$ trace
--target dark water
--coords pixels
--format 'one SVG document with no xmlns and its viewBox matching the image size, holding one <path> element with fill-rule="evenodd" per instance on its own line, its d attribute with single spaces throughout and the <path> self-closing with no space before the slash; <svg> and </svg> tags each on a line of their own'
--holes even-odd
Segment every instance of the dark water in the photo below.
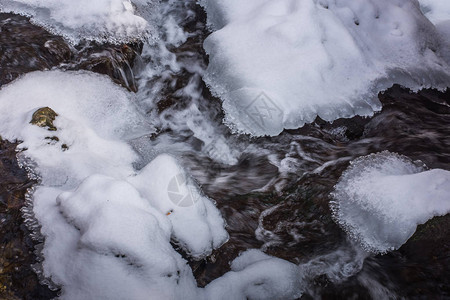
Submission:
<svg viewBox="0 0 450 300">
<path fill-rule="evenodd" d="M 196 71 L 187 67 L 193 65 L 207 66 L 208 60 L 201 46 L 207 34 L 205 15 L 201 8 L 189 2 L 177 4 L 187 13 L 178 15 L 181 24 L 192 35 L 182 46 L 169 48 L 183 68 L 175 72 L 168 70 L 163 78 L 155 78 L 147 82 L 139 75 L 144 64 L 151 63 L 147 57 L 138 57 L 131 71 L 133 57 L 127 57 L 127 48 L 108 48 L 114 60 L 97 68 L 92 64 L 83 68 L 107 74 L 131 90 L 139 89 L 138 96 L 152 95 L 156 85 L 159 85 L 155 108 L 149 106 L 149 115 L 156 112 L 159 118 L 158 133 L 149 138 L 154 147 L 164 151 L 164 146 L 183 145 L 171 151 L 177 155 L 208 196 L 216 200 L 226 222 L 230 240 L 206 259 L 201 261 L 189 260 L 199 285 L 203 286 L 228 271 L 230 262 L 242 251 L 252 248 L 261 248 L 267 253 L 301 265 L 308 274 L 307 291 L 301 299 L 386 299 L 391 298 L 450 299 L 450 216 L 436 218 L 419 228 L 417 233 L 401 248 L 386 255 L 366 254 L 332 220 L 329 204 L 331 191 L 350 161 L 360 156 L 387 150 L 405 155 L 414 160 L 421 160 L 430 168 L 450 169 L 450 91 L 423 90 L 415 94 L 397 85 L 379 95 L 384 109 L 370 118 L 339 119 L 331 124 L 318 119 L 314 123 L 297 130 L 288 130 L 276 137 L 255 138 L 233 135 L 221 122 L 223 115 L 219 100 L 212 97 Z M 30 266 L 36 259 L 32 253 L 33 243 L 23 223 L 19 208 L 24 204 L 24 193 L 33 183 L 17 165 L 13 144 L 1 142 L 0 217 L 1 246 L 0 299 L 51 299 L 55 294 L 39 284 Z M 184 112 L 194 99 L 179 91 L 190 83 L 201 96 L 195 99 L 200 118 L 199 126 L 208 125 L 214 137 L 222 139 L 239 152 L 237 164 L 231 166 L 212 159 L 205 152 L 209 145 L 196 136 L 195 131 L 177 123 L 177 113 Z M 70 56 L 52 64 L 75 69 L 86 61 L 74 59 L 80 49 L 70 49 Z M 45 55 L 38 51 L 21 59 L 11 70 L 31 71 L 20 66 L 29 64 L 32 57 L 49 61 Z M 140 45 L 131 45 L 133 49 L 140 50 Z M 15 40 L 9 48 L 18 47 Z M 114 58 L 114 53 L 120 53 L 120 59 Z M 2 44 L 3 54 L 8 47 Z M 102 49 L 97 45 L 88 49 Z M 0 77 L 0 83 L 8 80 Z"/>
<path fill-rule="evenodd" d="M 199 283 L 206 283 L 227 271 L 229 261 L 245 249 L 262 247 L 267 253 L 300 264 L 306 263 L 320 256 L 333 255 L 341 251 L 350 256 L 349 263 L 356 254 L 348 241 L 344 232 L 333 222 L 329 207 L 330 193 L 343 171 L 347 168 L 350 161 L 360 156 L 387 150 L 405 155 L 415 160 L 421 160 L 430 168 L 450 169 L 450 138 L 450 94 L 427 90 L 416 94 L 395 86 L 379 96 L 383 104 L 383 110 L 372 118 L 365 119 L 357 117 L 328 124 L 320 120 L 299 130 L 283 132 L 279 137 L 257 139 L 253 141 L 265 148 L 274 145 L 278 156 L 298 159 L 295 172 L 286 175 L 270 169 L 266 157 L 242 157 L 238 166 L 220 170 L 216 176 L 226 176 L 225 184 L 221 185 L 209 185 L 207 180 L 201 182 L 206 193 L 216 200 L 227 221 L 231 240 L 215 253 L 215 262 L 197 262 L 193 264 Z M 398 250 L 385 255 L 371 255 L 365 259 L 358 274 L 332 282 L 325 274 L 331 265 L 341 263 L 341 258 L 323 260 L 325 265 L 310 284 L 309 294 L 303 297 L 331 299 L 363 298 L 372 299 L 395 297 L 444 299 L 450 297 L 450 216 L 435 219 L 434 229 L 425 228 L 426 235 L 411 240 Z M 273 188 L 265 192 L 251 192 L 247 180 L 257 178 L 262 182 L 272 181 L 275 186 L 279 180 L 286 186 L 278 192 Z M 315 161 L 301 161 L 305 155 Z M 300 145 L 301 153 L 293 145 Z M 264 233 L 257 232 L 262 226 Z"/>
</svg>

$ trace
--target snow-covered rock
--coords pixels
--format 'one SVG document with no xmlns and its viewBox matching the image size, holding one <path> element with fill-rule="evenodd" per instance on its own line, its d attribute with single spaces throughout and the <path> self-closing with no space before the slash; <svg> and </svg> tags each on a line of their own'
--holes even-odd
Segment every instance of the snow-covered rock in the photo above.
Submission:
<svg viewBox="0 0 450 300">
<path fill-rule="evenodd" d="M 370 251 L 383 253 L 392 250 L 397 249 L 411 237 L 419 224 L 423 224 L 432 217 L 444 215 L 450 212 L 450 172 L 439 169 L 425 171 L 423 166 L 415 164 L 405 157 L 385 151 L 356 159 L 341 177 L 332 195 L 334 199 L 331 204 L 335 219 L 351 236 L 361 242 L 364 247 Z"/>
<path fill-rule="evenodd" d="M 377 97 L 377 93 L 396 83 L 415 89 L 427 86 L 444 88 L 450 84 L 450 67 L 442 57 L 445 53 L 439 33 L 420 11 L 419 3 L 415 0 L 364 0 L 360 1 L 346 0 L 250 0 L 245 2 L 237 0 L 200 0 L 201 4 L 205 7 L 210 25 L 214 32 L 205 40 L 204 47 L 210 57 L 210 63 L 204 78 L 213 93 L 222 99 L 226 123 L 235 130 L 256 135 L 277 135 L 285 128 L 298 128 L 318 117 L 328 121 L 356 115 L 368 116 L 381 109 L 381 105 Z"/>
<path fill-rule="evenodd" d="M 29 16 L 33 22 L 45 28 L 53 33 L 62 35 L 71 41 L 76 43 L 83 39 L 100 41 L 117 42 L 131 41 L 137 39 L 144 38 L 151 29 L 150 24 L 142 17 L 136 13 L 136 7 L 144 9 L 147 6 L 153 4 L 153 0 L 135 0 L 132 2 L 129 0 L 97 0 L 93 1 L 85 0 L 47 0 L 43 1 L 35 0 L 4 0 L 0 2 L 0 11 L 5 12 L 12 12 Z"/>
<path fill-rule="evenodd" d="M 281 259 L 269 256 L 259 250 L 253 249 L 243 253 L 231 263 L 231 271 L 227 273 L 223 276 L 215 280 L 206 286 L 206 299 L 215 299 L 219 300 L 234 299 L 242 300 L 249 299 L 295 299 L 300 298 L 304 290 L 304 283 L 301 268 L 294 264 Z"/>
</svg>

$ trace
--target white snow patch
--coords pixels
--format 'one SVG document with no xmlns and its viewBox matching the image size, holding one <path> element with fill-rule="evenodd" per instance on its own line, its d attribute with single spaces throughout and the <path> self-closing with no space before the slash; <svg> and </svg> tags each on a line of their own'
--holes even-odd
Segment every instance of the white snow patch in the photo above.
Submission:
<svg viewBox="0 0 450 300">
<path fill-rule="evenodd" d="M 116 43 L 121 42 L 126 42 L 146 37 L 148 32 L 151 31 L 151 26 L 143 17 L 139 16 L 139 8 L 143 11 L 147 10 L 149 5 L 153 5 L 153 0 L 114 0 L 97 0 L 93 1 L 87 0 L 47 0 L 43 1 L 37 0 L 5 0 L 0 2 L 0 11 L 5 12 L 12 12 L 29 16 L 33 22 L 56 34 L 62 35 L 72 42 L 77 43 L 83 39 L 104 42 L 104 41 Z"/>
<path fill-rule="evenodd" d="M 351 117 L 355 115 L 368 116 L 381 109 L 381 104 L 377 98 L 377 93 L 396 83 L 415 89 L 430 86 L 442 89 L 450 84 L 450 67 L 441 57 L 445 49 L 440 49 L 441 42 L 439 34 L 434 27 L 422 14 L 417 1 L 405 0 L 354 1 L 350 0 L 281 0 L 277 1 L 259 0 L 242 1 L 236 0 L 200 0 L 201 4 L 205 7 L 210 25 L 215 31 L 205 40 L 204 47 L 210 57 L 210 63 L 204 78 L 214 94 L 222 99 L 226 115 L 225 122 L 236 131 L 259 135 L 277 135 L 285 128 L 298 128 L 320 116 L 323 120 L 332 121 L 341 117 Z"/>
<path fill-rule="evenodd" d="M 382 253 L 399 248 L 412 236 L 416 229 L 417 225 L 424 223 L 432 217 L 444 215 L 450 212 L 450 172 L 439 169 L 425 171 L 424 167 L 411 162 L 408 158 L 385 151 L 380 153 L 359 158 L 352 162 L 350 167 L 343 174 L 336 186 L 332 195 L 334 199 L 331 204 L 334 216 L 338 223 L 354 238 L 361 242 L 366 249 L 378 253 Z"/>
</svg>

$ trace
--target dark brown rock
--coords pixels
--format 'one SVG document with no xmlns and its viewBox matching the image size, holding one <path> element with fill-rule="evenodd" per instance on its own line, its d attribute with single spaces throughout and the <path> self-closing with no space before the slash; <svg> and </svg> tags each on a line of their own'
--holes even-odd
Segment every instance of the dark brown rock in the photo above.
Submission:
<svg viewBox="0 0 450 300">
<path fill-rule="evenodd" d="M 32 25 L 26 17 L 10 14 L 0 14 L 0 86 L 13 80 L 22 74 L 33 71 L 49 69 L 71 58 L 71 49 L 61 37 L 54 36 L 38 26 Z"/>
<path fill-rule="evenodd" d="M 142 51 L 142 43 L 116 45 L 108 44 L 99 44 L 92 42 L 84 42 L 76 46 L 69 45 L 62 37 L 56 36 L 35 25 L 31 24 L 28 18 L 13 14 L 0 13 L 0 86 L 9 82 L 21 75 L 32 71 L 45 70 L 57 67 L 68 70 L 87 70 L 107 75 L 115 82 L 134 92 L 137 90 L 132 69 L 135 58 Z"/>
<path fill-rule="evenodd" d="M 77 46 L 77 50 L 74 54 L 74 59 L 70 62 L 63 65 L 62 68 L 69 70 L 88 70 L 96 73 L 108 75 L 114 82 L 121 85 L 131 91 L 136 92 L 137 90 L 137 86 L 134 77 L 133 70 L 134 60 L 143 48 L 141 43 L 117 45 L 99 44 L 92 42 L 87 42 Z"/>
</svg>

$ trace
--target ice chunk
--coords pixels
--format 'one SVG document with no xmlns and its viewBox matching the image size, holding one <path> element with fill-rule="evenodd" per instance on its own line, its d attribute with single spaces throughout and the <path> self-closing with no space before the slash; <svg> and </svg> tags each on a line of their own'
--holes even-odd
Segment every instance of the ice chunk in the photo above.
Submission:
<svg viewBox="0 0 450 300">
<path fill-rule="evenodd" d="M 147 32 L 151 30 L 149 23 L 143 18 L 136 14 L 135 7 L 144 7 L 152 4 L 153 0 L 136 0 L 132 2 L 129 0 L 97 0 L 93 1 L 87 0 L 47 0 L 43 1 L 35 0 L 3 0 L 0 4 L 0 11 L 5 12 L 13 12 L 31 16 L 32 21 L 42 26 L 53 33 L 62 35 L 76 44 L 81 39 L 113 42 L 113 43 L 130 41 L 142 38 L 146 36 Z"/>
<path fill-rule="evenodd" d="M 405 0 L 354 1 L 350 0 L 281 0 L 277 1 L 257 0 L 246 1 L 232 0 L 201 0 L 201 4 L 205 7 L 210 25 L 215 31 L 204 41 L 204 47 L 211 59 L 204 79 L 214 94 L 222 99 L 226 123 L 236 130 L 257 135 L 276 135 L 286 128 L 298 128 L 320 116 L 324 120 L 331 121 L 341 117 L 360 115 L 367 116 L 380 109 L 381 105 L 377 98 L 377 93 L 396 83 L 415 89 L 430 85 L 442 89 L 450 84 L 450 67 L 440 55 L 440 38 L 434 27 L 422 14 L 417 1 Z"/>
<path fill-rule="evenodd" d="M 199 258 L 210 254 L 212 250 L 221 246 L 228 238 L 228 234 L 224 228 L 225 224 L 219 212 L 210 199 L 202 195 L 198 187 L 179 166 L 174 158 L 168 155 L 160 155 L 149 164 L 135 177 L 129 180 L 141 193 L 158 211 L 167 216 L 173 227 L 173 236 L 190 255 Z"/>
<path fill-rule="evenodd" d="M 335 219 L 352 237 L 360 241 L 367 250 L 384 253 L 390 250 L 397 249 L 409 239 L 415 231 L 418 224 L 424 223 L 430 218 L 450 213 L 450 172 L 439 169 L 425 171 L 424 167 L 411 162 L 408 158 L 387 151 L 355 159 L 343 174 L 335 188 L 331 205 Z"/>
</svg>

